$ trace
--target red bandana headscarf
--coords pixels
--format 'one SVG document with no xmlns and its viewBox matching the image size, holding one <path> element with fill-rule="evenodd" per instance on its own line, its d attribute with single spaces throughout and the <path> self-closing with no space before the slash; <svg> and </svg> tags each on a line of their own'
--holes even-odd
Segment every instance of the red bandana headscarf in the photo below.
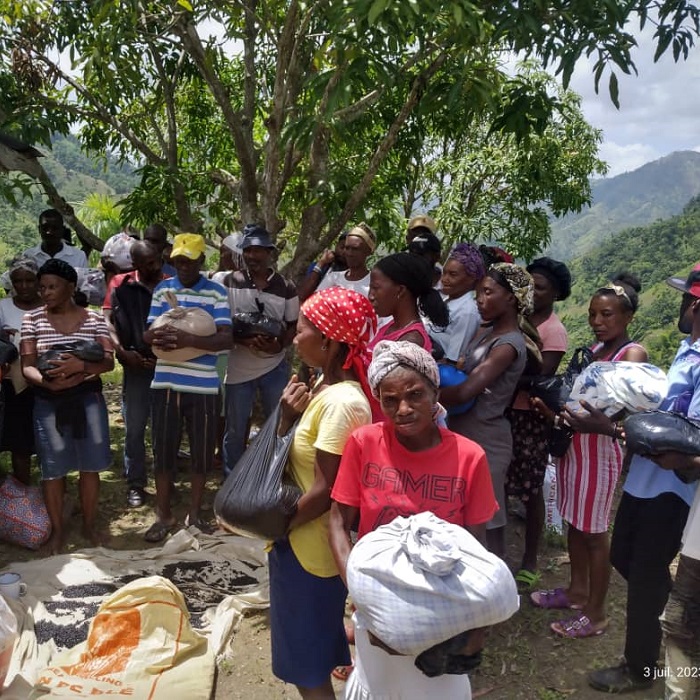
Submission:
<svg viewBox="0 0 700 700">
<path fill-rule="evenodd" d="M 341 287 L 331 287 L 315 293 L 302 304 L 301 313 L 329 339 L 348 344 L 349 350 L 342 368 L 353 369 L 367 395 L 372 396 L 366 379 L 367 367 L 367 344 L 376 331 L 377 317 L 371 302 L 359 292 Z"/>
</svg>

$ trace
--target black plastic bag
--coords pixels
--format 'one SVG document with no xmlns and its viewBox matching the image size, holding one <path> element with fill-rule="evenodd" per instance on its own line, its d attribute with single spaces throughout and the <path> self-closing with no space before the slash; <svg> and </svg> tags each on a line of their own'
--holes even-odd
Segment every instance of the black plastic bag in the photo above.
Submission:
<svg viewBox="0 0 700 700">
<path fill-rule="evenodd" d="M 54 368 L 54 361 L 64 354 L 71 354 L 86 362 L 101 362 L 104 358 L 104 347 L 97 342 L 81 340 L 72 342 L 61 343 L 53 345 L 50 349 L 40 354 L 37 359 L 37 367 L 44 378 L 48 381 L 53 378 L 47 376 L 46 372 Z"/>
<path fill-rule="evenodd" d="M 18 359 L 19 355 L 16 346 L 10 341 L 0 336 L 0 366 L 8 365 Z"/>
<path fill-rule="evenodd" d="M 693 420 L 684 415 L 679 413 L 660 411 L 645 411 L 633 415 L 626 419 L 624 426 L 626 447 L 629 451 L 644 456 L 659 455 L 668 452 L 676 452 L 692 455 L 700 455 L 700 421 Z M 691 468 L 673 470 L 678 477 L 687 484 L 700 479 L 700 468 Z"/>
<path fill-rule="evenodd" d="M 285 535 L 290 521 L 296 511 L 296 505 L 303 492 L 297 485 L 284 482 L 284 472 L 295 430 L 294 426 L 283 438 L 276 435 L 281 410 L 278 406 L 244 453 L 216 495 L 214 509 L 217 520 L 221 526 L 238 534 L 253 537 L 275 540 Z"/>
<path fill-rule="evenodd" d="M 531 395 L 540 398 L 552 410 L 556 413 L 560 413 L 569 398 L 577 376 L 593 361 L 593 353 L 589 348 L 579 347 L 575 351 L 564 373 L 552 376 L 535 376 L 531 378 L 529 389 Z"/>
<path fill-rule="evenodd" d="M 466 645 L 473 630 L 468 630 L 455 636 L 428 649 L 419 654 L 413 664 L 428 677 L 435 677 L 446 674 L 457 675 L 464 675 L 475 669 L 481 664 L 482 658 L 481 651 L 467 657 L 460 652 Z"/>
<path fill-rule="evenodd" d="M 240 339 L 247 338 L 257 335 L 265 335 L 274 338 L 281 338 L 285 330 L 285 325 L 284 323 L 269 316 L 264 313 L 264 303 L 256 300 L 258 310 L 254 312 L 237 312 L 232 315 L 232 332 L 234 339 Z"/>
</svg>

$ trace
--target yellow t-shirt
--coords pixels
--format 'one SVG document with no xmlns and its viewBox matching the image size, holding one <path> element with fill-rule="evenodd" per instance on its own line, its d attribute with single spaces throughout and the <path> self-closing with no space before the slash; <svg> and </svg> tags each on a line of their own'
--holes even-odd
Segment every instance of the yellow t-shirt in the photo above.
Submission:
<svg viewBox="0 0 700 700">
<path fill-rule="evenodd" d="M 316 450 L 341 455 L 349 435 L 357 428 L 371 422 L 370 405 L 358 382 L 344 381 L 327 387 L 311 400 L 297 426 L 286 469 L 299 487 L 306 493 L 314 483 Z M 336 576 L 338 572 L 328 542 L 328 528 L 329 512 L 292 530 L 289 535 L 290 544 L 302 567 L 311 574 L 321 577 Z"/>
</svg>

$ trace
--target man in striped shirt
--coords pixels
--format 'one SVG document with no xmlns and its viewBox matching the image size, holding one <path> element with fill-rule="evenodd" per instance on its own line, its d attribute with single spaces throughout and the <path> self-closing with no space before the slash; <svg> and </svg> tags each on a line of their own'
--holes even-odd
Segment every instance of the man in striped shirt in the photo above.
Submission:
<svg viewBox="0 0 700 700">
<path fill-rule="evenodd" d="M 180 427 L 183 421 L 188 434 L 191 457 L 191 494 L 189 512 L 184 525 L 194 525 L 205 531 L 210 527 L 199 517 L 207 470 L 211 469 L 216 443 L 216 431 L 218 419 L 217 400 L 219 381 L 216 369 L 217 353 L 231 348 L 231 317 L 226 290 L 219 284 L 204 277 L 200 271 L 205 258 L 205 241 L 200 235 L 186 233 L 175 236 L 171 257 L 177 276 L 163 281 L 155 288 L 148 320 L 149 325 L 170 308 L 166 298 L 168 292 L 174 293 L 180 307 L 197 307 L 205 310 L 214 320 L 217 331 L 209 336 L 197 336 L 168 325 L 153 329 L 152 324 L 144 335 L 144 340 L 155 348 L 166 351 L 188 348 L 201 349 L 202 354 L 184 362 L 158 358 L 152 385 L 152 427 L 156 492 L 156 521 L 144 535 L 148 542 L 158 542 L 164 539 L 176 523 L 171 510 L 171 488 L 179 441 Z"/>
</svg>

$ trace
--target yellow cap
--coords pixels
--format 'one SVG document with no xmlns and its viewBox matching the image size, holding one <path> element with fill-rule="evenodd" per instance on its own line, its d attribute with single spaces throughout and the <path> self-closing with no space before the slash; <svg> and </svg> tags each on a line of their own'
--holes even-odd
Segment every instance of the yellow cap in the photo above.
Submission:
<svg viewBox="0 0 700 700">
<path fill-rule="evenodd" d="M 204 238 L 200 234 L 182 233 L 174 237 L 173 245 L 170 257 L 173 258 L 181 256 L 185 257 L 191 260 L 198 260 L 205 252 L 206 246 Z"/>
</svg>

